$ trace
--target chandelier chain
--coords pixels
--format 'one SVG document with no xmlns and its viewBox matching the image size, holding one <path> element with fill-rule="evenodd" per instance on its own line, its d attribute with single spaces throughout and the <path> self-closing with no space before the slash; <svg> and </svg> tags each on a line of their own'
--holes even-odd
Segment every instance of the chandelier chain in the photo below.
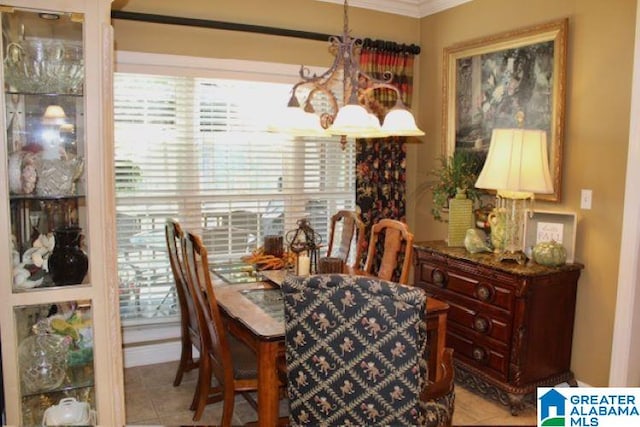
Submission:
<svg viewBox="0 0 640 427">
<path fill-rule="evenodd" d="M 344 0 L 343 15 L 343 32 L 345 35 L 349 32 L 348 21 L 348 0 Z"/>
</svg>

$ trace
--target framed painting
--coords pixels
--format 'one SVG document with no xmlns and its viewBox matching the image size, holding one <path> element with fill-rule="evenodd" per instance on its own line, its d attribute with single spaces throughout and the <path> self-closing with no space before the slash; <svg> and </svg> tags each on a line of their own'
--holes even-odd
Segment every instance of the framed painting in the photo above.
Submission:
<svg viewBox="0 0 640 427">
<path fill-rule="evenodd" d="M 448 158 L 461 149 L 478 158 L 479 172 L 484 164 L 493 128 L 519 128 L 546 130 L 550 171 L 553 184 L 553 193 L 536 195 L 538 199 L 557 202 L 561 199 L 563 136 L 565 99 L 566 53 L 568 19 L 563 19 L 551 22 L 457 44 L 444 49 L 443 66 L 443 153 Z M 524 113 L 524 122 L 520 125 L 517 120 L 518 113 Z"/>
</svg>

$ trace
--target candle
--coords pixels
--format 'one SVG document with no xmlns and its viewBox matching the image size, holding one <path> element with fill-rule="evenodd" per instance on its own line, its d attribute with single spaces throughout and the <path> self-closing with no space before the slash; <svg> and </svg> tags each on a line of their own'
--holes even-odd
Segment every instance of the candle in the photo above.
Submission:
<svg viewBox="0 0 640 427">
<path fill-rule="evenodd" d="M 303 255 L 301 254 L 298 258 L 298 275 L 301 276 L 305 276 L 309 275 L 310 271 L 310 259 L 308 255 Z"/>
</svg>

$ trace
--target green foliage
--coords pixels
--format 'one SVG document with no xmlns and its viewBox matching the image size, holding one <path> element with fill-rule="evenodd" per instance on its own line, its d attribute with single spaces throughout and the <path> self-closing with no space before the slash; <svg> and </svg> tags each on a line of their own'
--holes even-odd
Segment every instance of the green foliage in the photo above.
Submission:
<svg viewBox="0 0 640 427">
<path fill-rule="evenodd" d="M 431 212 L 434 218 L 439 221 L 444 221 L 442 216 L 443 210 L 448 208 L 449 199 L 454 197 L 458 189 L 462 189 L 466 194 L 474 203 L 480 199 L 481 191 L 474 186 L 481 169 L 480 159 L 472 153 L 458 150 L 452 156 L 439 158 L 440 166 L 429 174 L 437 179 L 431 187 L 433 194 L 433 205 Z"/>
<path fill-rule="evenodd" d="M 142 173 L 140 167 L 131 160 L 122 160 L 116 159 L 115 166 L 115 170 L 116 192 L 125 192 L 137 190 L 139 184 L 142 180 Z"/>
</svg>

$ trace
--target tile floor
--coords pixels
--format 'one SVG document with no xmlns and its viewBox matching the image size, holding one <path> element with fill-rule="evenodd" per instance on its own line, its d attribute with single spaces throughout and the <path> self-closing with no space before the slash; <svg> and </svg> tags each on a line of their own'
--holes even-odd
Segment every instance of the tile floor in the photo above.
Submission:
<svg viewBox="0 0 640 427">
<path fill-rule="evenodd" d="M 167 426 L 204 425 L 218 425 L 222 415 L 222 403 L 211 404 L 206 409 L 200 421 L 196 422 L 192 421 L 192 413 L 188 408 L 190 404 L 197 374 L 196 370 L 186 373 L 181 385 L 176 388 L 172 385 L 177 365 L 177 361 L 159 364 L 135 367 L 125 369 L 125 390 L 127 425 L 163 425 Z M 511 416 L 507 407 L 494 403 L 457 386 L 456 391 L 456 404 L 453 426 L 536 426 L 536 407 L 528 407 L 518 416 Z M 233 421 L 235 425 L 241 425 L 247 422 L 256 420 L 256 412 L 240 395 L 236 401 Z M 286 401 L 282 402 L 281 413 L 286 413 Z"/>
</svg>

